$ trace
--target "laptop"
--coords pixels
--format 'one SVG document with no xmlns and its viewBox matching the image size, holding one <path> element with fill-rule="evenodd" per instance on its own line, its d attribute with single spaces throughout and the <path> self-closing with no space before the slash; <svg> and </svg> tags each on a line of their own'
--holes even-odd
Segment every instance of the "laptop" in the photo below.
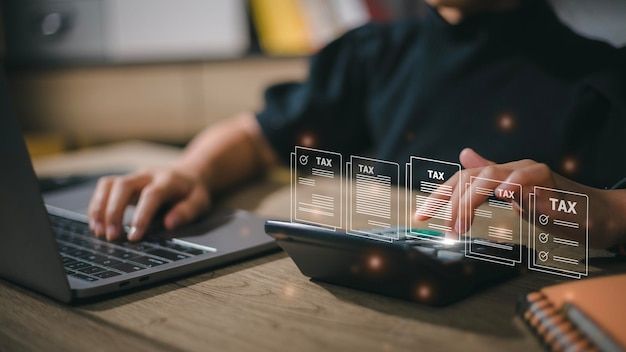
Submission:
<svg viewBox="0 0 626 352">
<path fill-rule="evenodd" d="M 49 198 L 56 204 L 45 204 L 16 118 L 10 108 L 6 82 L 0 78 L 0 277 L 37 292 L 66 303 L 107 295 L 204 270 L 265 252 L 277 248 L 273 240 L 264 233 L 264 220 L 244 211 L 222 211 L 207 216 L 197 223 L 174 232 L 155 234 L 138 243 L 122 242 L 109 242 L 96 238 L 90 233 L 85 213 L 79 204 L 87 205 L 93 187 L 92 183 L 58 192 Z"/>
</svg>

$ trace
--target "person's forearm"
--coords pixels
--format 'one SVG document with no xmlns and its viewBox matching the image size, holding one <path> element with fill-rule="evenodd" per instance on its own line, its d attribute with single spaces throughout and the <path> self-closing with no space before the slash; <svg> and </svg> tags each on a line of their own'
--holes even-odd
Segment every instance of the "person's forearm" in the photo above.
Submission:
<svg viewBox="0 0 626 352">
<path fill-rule="evenodd" d="M 206 129 L 193 139 L 186 149 L 182 157 L 176 162 L 176 167 L 185 172 L 189 172 L 202 178 L 206 183 L 211 191 L 219 191 L 239 183 L 264 170 L 276 162 L 276 158 L 274 153 L 267 143 L 252 113 L 243 113 L 232 118 L 216 124 Z"/>
</svg>

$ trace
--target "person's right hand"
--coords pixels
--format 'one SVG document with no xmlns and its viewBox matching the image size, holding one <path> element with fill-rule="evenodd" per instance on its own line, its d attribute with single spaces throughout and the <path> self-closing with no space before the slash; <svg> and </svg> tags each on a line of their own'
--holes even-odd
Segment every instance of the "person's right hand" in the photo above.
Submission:
<svg viewBox="0 0 626 352">
<path fill-rule="evenodd" d="M 150 223 L 159 209 L 166 205 L 170 207 L 165 214 L 163 221 L 164 227 L 169 230 L 192 221 L 200 214 L 208 209 L 210 204 L 210 197 L 207 185 L 199 176 L 183 172 L 174 168 L 138 171 L 124 176 L 108 176 L 100 179 L 90 202 L 88 210 L 90 228 L 95 235 L 110 240 L 117 240 L 122 234 L 124 212 L 128 205 L 135 203 L 137 204 L 128 237 L 129 241 L 138 241 L 143 237 Z"/>
</svg>

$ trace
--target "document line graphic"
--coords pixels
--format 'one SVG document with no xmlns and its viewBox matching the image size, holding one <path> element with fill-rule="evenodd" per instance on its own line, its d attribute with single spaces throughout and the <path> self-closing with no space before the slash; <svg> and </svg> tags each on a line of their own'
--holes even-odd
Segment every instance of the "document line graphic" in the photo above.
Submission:
<svg viewBox="0 0 626 352">
<path fill-rule="evenodd" d="M 497 239 L 501 239 L 509 241 L 513 241 L 513 231 L 510 229 L 503 228 L 491 226 L 489 226 L 488 229 L 488 233 L 489 237 L 492 237 Z"/>
<path fill-rule="evenodd" d="M 574 241 L 561 238 L 557 237 L 553 237 L 553 242 L 559 244 L 571 246 L 576 247 L 577 247 L 581 244 L 577 241 Z"/>
<path fill-rule="evenodd" d="M 490 197 L 494 196 L 494 192 L 493 190 L 477 186 L 475 191 L 476 193 L 477 194 L 485 196 Z"/>
<path fill-rule="evenodd" d="M 296 146 L 295 151 L 291 154 L 292 192 L 291 197 L 292 201 L 291 212 L 292 221 L 308 223 L 333 229 L 341 228 L 342 224 L 342 176 L 343 167 L 341 154 L 311 148 Z"/>
<path fill-rule="evenodd" d="M 483 209 L 477 208 L 475 209 L 474 210 L 474 216 L 479 217 L 491 219 L 493 217 L 493 213 L 491 211 Z"/>
<path fill-rule="evenodd" d="M 332 171 L 324 170 L 317 168 L 312 168 L 312 175 L 315 176 L 330 178 L 332 178 L 331 179 L 335 177 L 334 173 Z"/>
<path fill-rule="evenodd" d="M 360 214 L 375 216 L 386 218 L 390 218 L 391 214 L 391 210 L 389 204 L 391 201 L 391 178 L 387 176 L 383 176 L 379 175 L 374 177 L 366 175 L 358 174 L 356 176 L 356 212 Z M 379 207 L 382 203 L 383 207 Z"/>
<path fill-rule="evenodd" d="M 558 225 L 566 227 L 578 229 L 580 226 L 580 224 L 573 222 L 555 219 L 554 218 L 553 223 L 554 225 Z"/>
<path fill-rule="evenodd" d="M 400 238 L 399 213 L 400 206 L 399 201 L 399 190 L 396 186 L 399 180 L 399 164 L 387 161 L 357 156 L 352 156 L 347 164 L 346 171 L 350 176 L 347 178 L 349 183 L 348 217 L 349 221 L 348 233 L 388 241 Z"/>
<path fill-rule="evenodd" d="M 450 200 L 455 191 L 460 185 L 453 185 L 445 183 L 461 169 L 460 164 L 412 156 L 406 166 L 406 188 L 407 222 L 408 228 L 407 237 L 428 239 L 438 241 L 442 241 L 445 237 L 433 235 L 432 231 L 421 230 L 425 226 L 427 230 L 434 230 L 443 233 L 452 231 L 452 219 L 453 209 Z M 417 223 L 416 216 L 426 217 L 425 225 Z"/>
<path fill-rule="evenodd" d="M 452 207 L 448 200 L 430 199 L 429 200 L 429 196 L 416 195 L 415 200 L 417 209 L 421 209 L 416 212 L 417 215 L 424 215 L 428 216 L 432 218 L 444 220 L 451 221 L 452 211 Z M 428 207 L 429 204 L 433 206 Z"/>
<path fill-rule="evenodd" d="M 472 176 L 466 186 L 466 190 L 470 195 L 470 204 L 482 204 L 479 208 L 473 209 L 474 220 L 469 231 L 470 243 L 465 247 L 467 257 L 513 266 L 522 261 L 522 215 L 515 210 L 514 203 L 521 209 L 522 205 L 522 186 L 518 184 Z M 476 203 L 475 200 L 482 200 Z"/>
<path fill-rule="evenodd" d="M 312 194 L 312 199 L 311 203 L 299 202 L 298 205 L 298 210 L 306 212 L 328 216 L 334 216 L 334 198 L 317 194 Z"/>
<path fill-rule="evenodd" d="M 473 241 L 476 244 L 480 244 L 478 245 L 486 246 L 498 249 L 508 250 L 512 250 L 513 248 L 512 246 L 499 243 L 485 241 L 483 240 L 477 239 Z M 482 259 L 484 258 L 479 258 Z"/>
<path fill-rule="evenodd" d="M 491 207 L 503 209 L 508 210 L 512 210 L 512 204 L 505 201 L 504 201 L 493 199 L 489 199 L 488 202 L 489 206 Z"/>
<path fill-rule="evenodd" d="M 315 180 L 310 178 L 300 177 L 298 177 L 298 184 L 308 186 L 315 186 Z"/>
<path fill-rule="evenodd" d="M 587 195 L 568 191 L 535 186 L 533 192 L 528 195 L 531 206 L 529 214 L 529 242 L 533 246 L 528 251 L 529 258 L 528 265 L 529 269 L 578 279 L 588 275 L 588 222 L 589 200 Z"/>
<path fill-rule="evenodd" d="M 434 183 L 425 181 L 421 181 L 420 184 L 420 191 L 425 193 L 434 194 L 438 194 L 450 197 L 451 195 L 452 197 L 452 187 L 447 185 L 441 185 Z"/>
</svg>

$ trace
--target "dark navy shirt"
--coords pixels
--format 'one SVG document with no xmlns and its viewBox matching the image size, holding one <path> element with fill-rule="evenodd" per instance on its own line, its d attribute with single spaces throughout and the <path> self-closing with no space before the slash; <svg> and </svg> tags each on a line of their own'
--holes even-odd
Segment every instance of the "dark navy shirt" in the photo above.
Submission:
<svg viewBox="0 0 626 352">
<path fill-rule="evenodd" d="M 527 158 L 546 163 L 565 176 L 592 186 L 607 187 L 626 176 L 626 102 L 623 52 L 604 43 L 581 37 L 562 24 L 544 1 L 528 0 L 519 8 L 507 13 L 478 15 L 467 19 L 458 25 L 449 25 L 432 8 L 424 18 L 388 24 L 369 24 L 349 32 L 324 48 L 311 59 L 309 77 L 302 83 L 285 83 L 270 87 L 265 94 L 266 106 L 257 115 L 262 130 L 280 157 L 287 161 L 294 145 L 307 145 L 343 153 L 364 155 L 404 163 L 411 155 L 456 162 L 463 147 L 471 147 L 486 157 L 497 162 L 505 162 Z"/>
</svg>

